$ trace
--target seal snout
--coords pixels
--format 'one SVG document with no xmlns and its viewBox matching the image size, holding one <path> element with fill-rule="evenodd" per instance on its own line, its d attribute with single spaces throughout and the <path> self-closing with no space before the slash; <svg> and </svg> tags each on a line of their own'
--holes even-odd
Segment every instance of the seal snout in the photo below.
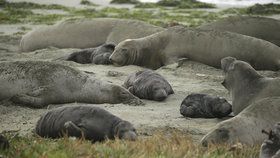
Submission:
<svg viewBox="0 0 280 158">
<path fill-rule="evenodd" d="M 137 136 L 135 132 L 133 131 L 128 131 L 127 133 L 126 131 L 121 139 L 123 139 L 131 141 L 136 141 L 137 140 Z"/>
<path fill-rule="evenodd" d="M 168 95 L 164 89 L 160 89 L 160 90 L 155 91 L 154 98 L 154 100 L 158 101 L 162 101 L 166 99 Z"/>
</svg>

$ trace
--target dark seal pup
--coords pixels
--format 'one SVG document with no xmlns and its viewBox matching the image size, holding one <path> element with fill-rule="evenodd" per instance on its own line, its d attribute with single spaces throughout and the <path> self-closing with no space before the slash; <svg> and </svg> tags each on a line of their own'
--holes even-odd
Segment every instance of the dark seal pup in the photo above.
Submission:
<svg viewBox="0 0 280 158">
<path fill-rule="evenodd" d="M 144 71 L 139 71 L 135 73 L 129 75 L 123 85 L 126 88 L 133 94 L 142 99 L 146 99 L 160 101 L 166 99 L 169 94 L 173 94 L 174 92 L 171 86 L 166 79 L 159 74 L 154 72 L 155 71 L 147 70 L 142 70 Z"/>
<path fill-rule="evenodd" d="M 271 130 L 268 132 L 267 133 L 264 129 L 263 132 L 264 133 L 268 135 L 268 139 L 264 140 L 263 144 L 261 145 L 260 154 L 260 158 L 279 158 L 280 156 L 280 122 L 279 122 L 277 123 L 276 123 L 272 130 Z"/>
<path fill-rule="evenodd" d="M 95 78 L 77 69 L 53 62 L 39 61 L 17 61 L 13 62 L 4 62 L 0 63 L 0 100 L 9 99 L 10 97 L 13 102 L 36 108 L 41 108 L 49 104 L 55 104 L 75 102 L 90 103 L 96 104 L 109 103 L 115 104 L 119 103 L 136 104 L 134 105 L 142 104 L 141 100 L 132 94 L 123 87 L 105 82 Z"/>
<path fill-rule="evenodd" d="M 221 60 L 221 65 L 222 69 L 225 73 L 225 78 L 223 84 L 226 89 L 228 89 L 232 97 L 232 105 L 233 113 L 236 115 L 242 111 L 245 108 L 252 103 L 256 101 L 267 97 L 280 96 L 280 78 L 268 78 L 260 75 L 251 65 L 246 62 L 239 60 L 234 59 L 236 58 L 230 57 L 226 57 Z"/>
<path fill-rule="evenodd" d="M 66 59 L 68 61 L 72 61 L 83 64 L 87 64 L 90 63 L 107 65 L 111 63 L 109 59 L 110 56 L 114 50 L 115 46 L 115 45 L 110 43 L 108 44 L 104 44 L 98 47 L 86 49 L 70 54 Z"/>
<path fill-rule="evenodd" d="M 180 112 L 183 116 L 187 117 L 196 118 L 220 118 L 228 116 L 232 111 L 231 106 L 226 100 L 226 99 L 219 97 L 214 97 L 209 95 L 193 93 L 189 95 L 185 98 L 181 104 L 180 108 Z"/>
<path fill-rule="evenodd" d="M 56 138 L 62 137 L 65 133 L 69 136 L 74 136 L 79 138 L 83 137 L 88 140 L 91 140 L 92 142 L 101 141 L 107 138 L 109 139 L 113 139 L 117 137 L 121 139 L 136 140 L 137 136 L 136 131 L 132 124 L 119 118 L 105 110 L 97 107 L 91 106 L 66 106 L 57 108 L 48 112 L 41 117 L 37 123 L 35 131 L 39 135 L 43 137 Z"/>
<path fill-rule="evenodd" d="M 9 146 L 10 146 L 8 141 L 4 136 L 0 134 L 0 150 L 4 150 L 9 148 Z"/>
<path fill-rule="evenodd" d="M 119 43 L 110 57 L 110 59 L 114 65 L 120 66 L 127 65 L 135 65 L 142 66 L 153 69 L 156 69 L 162 66 L 174 63 L 183 58 L 185 58 L 215 67 L 220 68 L 221 66 L 221 59 L 228 56 L 232 56 L 238 59 L 250 62 L 254 68 L 261 70 L 279 70 L 280 66 L 280 47 L 267 41 L 244 35 L 225 31 L 224 31 L 193 29 L 176 26 L 143 38 L 125 40 Z"/>
<path fill-rule="evenodd" d="M 232 16 L 217 21 L 212 23 L 206 24 L 199 27 L 200 29 L 211 30 L 211 29 L 223 31 L 227 31 L 241 34 L 254 37 L 268 41 L 277 45 L 280 46 L 280 21 L 275 19 L 264 17 L 243 16 Z"/>
</svg>

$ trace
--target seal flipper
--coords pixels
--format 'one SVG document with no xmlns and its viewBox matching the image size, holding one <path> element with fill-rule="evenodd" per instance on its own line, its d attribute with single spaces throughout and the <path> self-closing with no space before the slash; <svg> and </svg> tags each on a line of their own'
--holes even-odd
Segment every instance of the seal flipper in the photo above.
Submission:
<svg viewBox="0 0 280 158">
<path fill-rule="evenodd" d="M 83 132 L 82 128 L 79 127 L 71 121 L 68 121 L 64 123 L 64 129 L 65 131 L 68 135 L 69 136 L 81 137 L 84 138 L 84 130 Z"/>
<path fill-rule="evenodd" d="M 44 98 L 43 100 L 43 93 L 45 93 L 47 91 L 47 87 L 45 86 L 43 86 L 36 89 L 29 93 L 25 94 L 18 94 L 10 98 L 11 101 L 15 103 L 20 104 L 27 106 L 29 106 L 35 108 L 41 108 L 49 104 Z"/>
</svg>

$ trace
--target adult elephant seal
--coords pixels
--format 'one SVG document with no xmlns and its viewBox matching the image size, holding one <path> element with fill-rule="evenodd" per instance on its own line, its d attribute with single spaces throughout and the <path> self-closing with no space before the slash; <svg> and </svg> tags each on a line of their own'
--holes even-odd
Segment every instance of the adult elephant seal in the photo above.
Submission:
<svg viewBox="0 0 280 158">
<path fill-rule="evenodd" d="M 261 131 L 264 129 L 271 129 L 274 125 L 276 123 L 280 120 L 280 116 L 278 112 L 280 111 L 280 97 L 269 97 L 271 98 L 266 98 L 253 103 L 236 116 L 232 118 L 219 123 L 207 134 L 202 138 L 201 142 L 203 146 L 207 146 L 209 144 L 234 144 L 238 142 L 249 145 L 255 145 L 260 144 L 264 141 L 266 137 Z"/>
<path fill-rule="evenodd" d="M 154 72 L 150 70 L 142 70 L 144 71 L 139 71 L 135 73 L 130 74 L 127 78 L 123 85 L 126 88 L 133 94 L 142 99 L 146 99 L 158 101 L 162 101 L 168 97 L 168 95 L 173 94 L 174 92 L 171 86 L 165 78 L 159 74 Z"/>
<path fill-rule="evenodd" d="M 280 47 L 277 46 L 269 42 L 259 39 L 239 34 L 228 32 L 224 32 L 212 30 L 211 31 L 179 27 L 174 27 L 167 30 L 143 38 L 128 40 L 119 43 L 110 57 L 110 60 L 116 65 L 122 66 L 123 65 L 135 65 L 144 66 L 149 68 L 156 69 L 164 65 L 178 61 L 181 58 L 186 58 L 212 66 L 220 68 L 220 60 L 225 57 L 232 56 L 242 60 L 250 62 L 256 70 L 257 69 L 279 70 L 280 52 Z"/>
<path fill-rule="evenodd" d="M 264 129 L 263 132 L 264 133 L 268 135 L 268 139 L 265 139 L 262 145 L 261 144 L 260 154 L 260 158 L 279 158 L 280 156 L 280 122 L 279 122 L 275 124 L 272 130 L 269 131 L 271 132 L 266 132 Z"/>
<path fill-rule="evenodd" d="M 139 38 L 147 36 L 165 29 L 140 21 L 134 20 L 117 19 L 109 18 L 97 18 L 95 19 L 82 19 L 68 20 L 55 24 L 57 25 L 42 27 L 34 30 L 30 32 L 23 36 L 20 43 L 20 47 L 22 51 L 31 51 L 48 47 L 53 46 L 59 48 L 91 48 L 99 46 L 105 43 L 113 43 L 118 44 L 119 42 L 129 38 Z"/>
<path fill-rule="evenodd" d="M 83 64 L 87 64 L 90 63 L 107 65 L 111 63 L 109 59 L 110 56 L 114 50 L 115 46 L 114 44 L 104 44 L 98 47 L 86 49 L 76 52 L 73 53 L 66 57 L 67 62 L 68 61 L 72 61 Z"/>
<path fill-rule="evenodd" d="M 275 19 L 263 17 L 242 16 L 232 16 L 217 21 L 212 23 L 203 25 L 198 28 L 202 29 L 209 30 L 213 29 L 216 30 L 233 32 L 245 35 L 254 37 L 268 41 L 275 44 L 276 45 L 280 46 L 280 21 Z"/>
<path fill-rule="evenodd" d="M 268 78 L 260 75 L 251 65 L 246 62 L 238 60 L 232 57 L 226 57 L 221 60 L 222 69 L 225 73 L 225 78 L 223 82 L 224 87 L 229 90 L 232 98 L 232 106 L 233 112 L 236 116 L 239 113 L 249 105 L 255 101 L 259 100 L 263 98 L 275 96 L 280 96 L 280 78 Z"/>
<path fill-rule="evenodd" d="M 180 109 L 180 114 L 186 117 L 197 118 L 220 118 L 228 116 L 232 111 L 231 104 L 229 104 L 226 100 L 226 99 L 219 97 L 214 97 L 206 94 L 192 93 L 185 98 L 181 104 Z"/>
<path fill-rule="evenodd" d="M 141 104 L 141 100 L 136 97 L 124 88 L 123 87 L 103 82 L 76 69 L 60 64 L 43 61 L 16 61 L 14 62 L 4 62 L 0 63 L 0 100 L 9 99 L 10 97 L 13 102 L 36 108 L 40 108 L 50 104 L 55 104 L 75 102 L 92 103 L 100 104 L 103 103 L 116 103 Z"/>
<path fill-rule="evenodd" d="M 66 106 L 57 108 L 48 112 L 41 117 L 37 123 L 35 131 L 39 135 L 43 137 L 56 138 L 63 137 L 65 133 L 69 136 L 82 137 L 93 142 L 105 140 L 106 138 L 113 139 L 117 137 L 121 139 L 136 140 L 137 136 L 136 131 L 132 124 L 127 121 L 125 121 L 103 109 L 97 107 L 91 106 Z"/>
</svg>

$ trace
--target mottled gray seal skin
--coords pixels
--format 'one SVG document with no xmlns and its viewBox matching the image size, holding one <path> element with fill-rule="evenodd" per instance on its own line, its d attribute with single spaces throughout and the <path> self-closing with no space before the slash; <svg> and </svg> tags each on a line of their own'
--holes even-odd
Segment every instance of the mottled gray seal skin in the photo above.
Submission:
<svg viewBox="0 0 280 158">
<path fill-rule="evenodd" d="M 228 116 L 232 111 L 231 106 L 226 100 L 226 99 L 219 97 L 214 97 L 209 95 L 203 94 L 194 93 L 189 95 L 185 98 L 181 104 L 180 108 L 180 112 L 183 116 L 187 117 L 196 118 L 220 118 Z"/>
<path fill-rule="evenodd" d="M 84 105 L 85 106 L 66 106 L 62 107 L 49 111 L 41 117 L 37 123 L 35 132 L 42 137 L 55 138 L 63 137 L 65 133 L 69 136 L 74 136 L 79 138 L 84 137 L 84 138 L 93 142 L 106 140 L 106 138 L 113 139 L 117 137 L 121 139 L 136 140 L 137 134 L 135 129 L 132 124 L 127 121 L 125 121 L 103 109 L 89 105 L 88 106 Z"/>
<path fill-rule="evenodd" d="M 155 71 L 147 70 L 142 70 L 144 71 L 139 71 L 128 76 L 123 85 L 126 88 L 133 94 L 142 99 L 146 99 L 158 101 L 162 101 L 168 97 L 168 95 L 173 94 L 174 92 L 171 86 L 165 78 L 159 74 L 154 72 Z"/>
<path fill-rule="evenodd" d="M 96 64 L 101 64 L 106 65 L 111 64 L 109 58 L 113 51 L 114 51 L 115 45 L 111 43 L 107 44 L 104 44 L 98 47 L 94 48 L 85 49 L 71 54 L 65 59 L 68 61 L 72 61 L 83 64 L 93 63 Z"/>
<path fill-rule="evenodd" d="M 206 24 L 199 27 L 201 29 L 209 30 L 213 29 L 216 30 L 233 32 L 245 35 L 254 37 L 268 41 L 277 45 L 280 46 L 280 21 L 275 19 L 264 17 L 243 16 L 232 16 L 217 21 L 212 23 Z"/>
<path fill-rule="evenodd" d="M 238 142 L 249 145 L 258 145 L 262 143 L 267 137 L 267 136 L 262 133 L 262 129 L 272 129 L 275 124 L 280 121 L 280 116 L 278 112 L 280 111 L 280 97 L 268 97 L 254 102 L 246 108 L 240 113 L 236 116 L 230 119 L 223 121 L 219 123 L 209 132 L 202 138 L 201 143 L 204 147 L 211 143 L 216 144 L 234 144 Z"/>
<path fill-rule="evenodd" d="M 36 108 L 41 108 L 49 104 L 55 104 L 75 102 L 90 103 L 98 104 L 105 103 L 113 103 L 111 104 L 121 103 L 137 105 L 142 104 L 141 100 L 132 94 L 124 88 L 120 86 L 101 81 L 77 69 L 57 63 L 42 61 L 17 61 L 13 62 L 4 62 L 0 63 L 0 100 L 9 99 L 14 102 L 19 104 Z"/>
<path fill-rule="evenodd" d="M 238 59 L 250 62 L 254 68 L 261 70 L 279 70 L 280 66 L 280 47 L 270 42 L 252 37 L 230 32 L 226 32 L 213 30 L 206 30 L 186 28 L 178 26 L 176 26 L 143 38 L 125 40 L 119 43 L 110 57 L 110 59 L 114 65 L 120 66 L 127 65 L 134 65 L 143 66 L 148 68 L 155 69 L 165 65 L 177 62 L 180 59 L 185 58 L 215 67 L 220 68 L 221 65 L 220 60 L 225 57 L 230 56 L 236 57 Z"/>
<path fill-rule="evenodd" d="M 20 45 L 21 50 L 26 52 L 46 48 L 51 46 L 59 48 L 91 48 L 99 46 L 105 43 L 113 43 L 117 44 L 122 41 L 126 39 L 133 38 L 139 38 L 147 36 L 160 31 L 164 30 L 163 28 L 146 23 L 141 21 L 135 20 L 122 19 L 106 18 L 96 18 L 94 19 L 70 19 L 63 21 L 51 26 L 40 27 L 40 28 L 33 30 L 24 35 L 21 40 Z"/>
<path fill-rule="evenodd" d="M 4 136 L 0 134 L 0 150 L 4 150 L 9 148 L 9 146 L 10 146 L 8 141 Z"/>
<path fill-rule="evenodd" d="M 280 96 L 280 78 L 270 78 L 262 76 L 249 64 L 246 62 L 236 59 L 232 57 L 226 57 L 221 60 L 221 67 L 225 74 L 225 78 L 222 84 L 230 93 L 232 98 L 232 106 L 233 112 L 236 116 L 239 113 L 249 105 L 255 101 L 259 100 L 263 98 L 275 96 Z"/>
<path fill-rule="evenodd" d="M 265 131 L 265 130 L 262 132 L 268 135 L 268 139 L 265 139 L 261 146 L 260 153 L 260 158 L 279 158 L 280 154 L 280 122 L 279 122 L 274 125 L 273 129 L 268 132 Z"/>
</svg>

